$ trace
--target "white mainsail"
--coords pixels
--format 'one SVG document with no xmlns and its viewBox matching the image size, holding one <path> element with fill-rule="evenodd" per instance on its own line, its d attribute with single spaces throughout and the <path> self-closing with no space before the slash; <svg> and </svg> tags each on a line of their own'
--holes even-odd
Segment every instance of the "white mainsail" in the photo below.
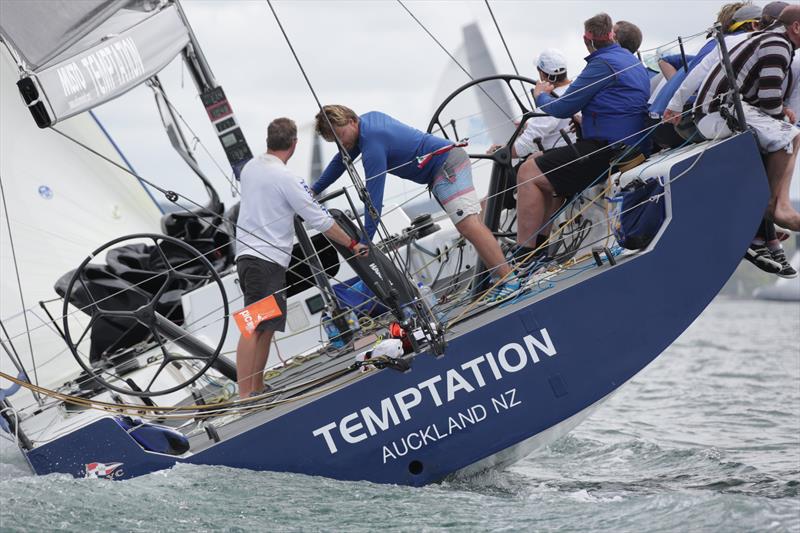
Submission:
<svg viewBox="0 0 800 533">
<path fill-rule="evenodd" d="M 17 69 L 6 50 L 1 50 L 0 59 L 0 169 L 6 209 L 0 203 L 0 317 L 24 365 L 29 371 L 36 365 L 39 383 L 46 384 L 49 376 L 63 378 L 65 365 L 77 365 L 54 329 L 45 315 L 38 302 L 58 297 L 52 287 L 58 278 L 75 267 L 94 249 L 109 240 L 127 234 L 139 232 L 159 232 L 161 211 L 139 180 L 51 130 L 37 128 L 15 86 L 18 76 Z M 91 114 L 82 113 L 54 127 L 121 165 L 127 166 L 116 147 Z M 31 358 L 14 262 L 15 255 L 29 326 L 34 329 L 31 338 L 36 358 Z M 3 371 L 17 374 L 5 351 L 0 356 Z M 61 305 L 60 301 L 49 304 L 48 308 L 60 324 Z M 14 255 L 9 234 L 13 237 Z M 51 363 L 44 363 L 59 354 Z"/>
</svg>

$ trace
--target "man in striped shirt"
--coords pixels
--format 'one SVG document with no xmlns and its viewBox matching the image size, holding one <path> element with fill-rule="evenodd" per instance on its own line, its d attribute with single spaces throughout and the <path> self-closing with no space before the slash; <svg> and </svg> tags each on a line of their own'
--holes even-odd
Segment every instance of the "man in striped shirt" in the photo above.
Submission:
<svg viewBox="0 0 800 533">
<path fill-rule="evenodd" d="M 789 187 L 800 144 L 800 130 L 796 125 L 795 111 L 784 105 L 790 85 L 789 69 L 795 48 L 800 46 L 800 6 L 793 5 L 785 8 L 778 19 L 781 23 L 756 34 L 731 49 L 730 56 L 734 74 L 742 99 L 747 125 L 754 130 L 760 147 L 766 154 L 765 160 L 771 195 L 766 217 L 792 230 L 800 231 L 800 215 L 790 204 Z M 724 65 L 720 63 L 714 67 L 701 85 L 696 103 L 698 107 L 696 118 L 698 128 L 704 137 L 711 139 L 729 137 L 732 133 L 725 116 L 733 116 L 732 98 Z"/>
</svg>

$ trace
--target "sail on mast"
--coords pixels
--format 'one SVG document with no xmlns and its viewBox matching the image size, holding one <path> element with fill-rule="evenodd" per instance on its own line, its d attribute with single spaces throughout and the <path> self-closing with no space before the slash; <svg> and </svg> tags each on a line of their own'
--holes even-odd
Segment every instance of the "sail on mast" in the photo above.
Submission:
<svg viewBox="0 0 800 533">
<path fill-rule="evenodd" d="M 190 42 L 189 34 L 175 5 L 160 4 L 145 0 L 131 0 L 124 2 L 59 2 L 69 6 L 62 11 L 54 9 L 51 1 L 34 0 L 4 2 L 0 34 L 19 56 L 23 74 L 17 85 L 38 126 L 47 127 L 122 95 L 165 67 Z M 42 16 L 46 7 L 47 17 Z"/>
</svg>

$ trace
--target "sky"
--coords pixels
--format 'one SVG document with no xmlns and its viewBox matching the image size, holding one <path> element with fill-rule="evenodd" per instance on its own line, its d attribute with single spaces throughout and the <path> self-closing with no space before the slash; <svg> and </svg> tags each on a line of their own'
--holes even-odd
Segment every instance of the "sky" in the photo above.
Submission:
<svg viewBox="0 0 800 533">
<path fill-rule="evenodd" d="M 341 103 L 360 113 L 378 109 L 420 129 L 425 129 L 437 104 L 448 93 L 469 80 L 397 1 L 275 0 L 274 7 L 322 103 Z M 318 108 L 265 0 L 183 0 L 182 5 L 218 82 L 223 86 L 254 154 L 265 151 L 266 125 L 274 118 L 284 115 L 295 120 L 300 128 L 298 150 L 288 165 L 302 178 L 309 178 L 313 118 Z M 678 36 L 694 35 L 711 26 L 722 1 L 529 1 L 492 0 L 488 1 L 521 75 L 535 77 L 534 61 L 541 49 L 554 47 L 566 54 L 570 75 L 580 72 L 586 52 L 581 38 L 583 20 L 604 9 L 615 20 L 629 20 L 641 27 L 644 35 L 643 50 L 652 49 L 674 40 Z M 202 202 L 206 197 L 200 184 L 169 145 L 149 89 L 142 86 L 95 111 L 133 166 L 143 176 Z M 456 53 L 463 40 L 462 27 L 477 22 L 499 72 L 513 74 L 513 68 L 484 1 L 419 1 L 406 1 L 406 6 L 451 53 Z M 230 170 L 191 80 L 178 59 L 159 74 L 168 95 L 198 137 L 197 158 L 227 204 L 231 204 Z M 389 178 L 386 198 L 401 198 L 415 189 L 398 178 Z M 689 51 L 702 45 L 702 36 L 686 43 Z M 792 196 L 800 197 L 800 180 L 795 179 Z M 334 154 L 333 145 L 325 145 L 325 160 Z"/>
</svg>

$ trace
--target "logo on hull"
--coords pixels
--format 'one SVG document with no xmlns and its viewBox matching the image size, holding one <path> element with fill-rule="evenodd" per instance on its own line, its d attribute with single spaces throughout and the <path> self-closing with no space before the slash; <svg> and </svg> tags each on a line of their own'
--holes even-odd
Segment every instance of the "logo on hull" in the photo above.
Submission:
<svg viewBox="0 0 800 533">
<path fill-rule="evenodd" d="M 124 475 L 124 471 L 119 467 L 123 466 L 123 463 L 103 463 L 93 462 L 85 465 L 85 478 L 90 478 L 111 479 L 120 477 Z"/>
</svg>

